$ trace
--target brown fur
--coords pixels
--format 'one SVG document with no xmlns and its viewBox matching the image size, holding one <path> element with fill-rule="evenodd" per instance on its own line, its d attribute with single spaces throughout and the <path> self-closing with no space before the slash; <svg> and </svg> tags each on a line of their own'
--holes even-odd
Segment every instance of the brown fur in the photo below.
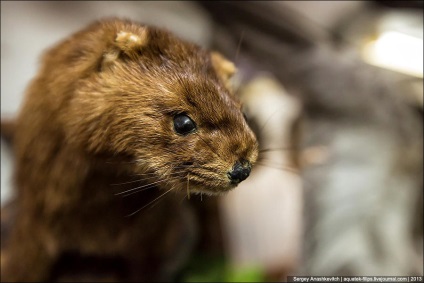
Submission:
<svg viewBox="0 0 424 283">
<path fill-rule="evenodd" d="M 253 163 L 257 156 L 257 141 L 244 120 L 239 102 L 226 87 L 234 66 L 220 55 L 213 55 L 195 45 L 178 39 L 166 31 L 126 21 L 113 19 L 97 22 L 70 37 L 45 53 L 39 73 L 29 87 L 24 105 L 17 119 L 13 146 L 16 159 L 17 217 L 5 253 L 2 252 L 2 281 L 33 281 L 52 280 L 52 268 L 61 255 L 68 253 L 98 257 L 121 257 L 130 270 L 112 280 L 165 280 L 178 268 L 175 262 L 186 257 L 195 235 L 193 214 L 186 202 L 180 202 L 187 192 L 218 194 L 234 188 L 226 174 L 238 160 L 245 159 Z M 197 123 L 197 132 L 184 136 L 176 134 L 173 128 L 173 116 L 180 113 L 187 113 Z M 124 198 L 114 194 L 146 185 L 145 190 Z M 166 192 L 153 207 L 147 205 Z M 136 210 L 147 207 L 132 215 Z"/>
</svg>

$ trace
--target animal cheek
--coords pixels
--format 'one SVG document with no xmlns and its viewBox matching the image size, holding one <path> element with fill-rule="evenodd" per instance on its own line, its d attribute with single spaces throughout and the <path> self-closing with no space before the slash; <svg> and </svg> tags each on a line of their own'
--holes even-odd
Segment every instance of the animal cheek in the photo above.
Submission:
<svg viewBox="0 0 424 283">
<path fill-rule="evenodd" d="M 202 153 L 214 150 L 209 146 L 211 141 L 209 141 L 203 138 L 198 138 L 192 145 L 193 153 Z M 198 156 L 201 154 L 195 154 Z"/>
<path fill-rule="evenodd" d="M 230 152 L 234 157 L 234 161 L 245 160 L 246 160 L 253 164 L 256 160 L 258 155 L 258 145 L 256 139 L 252 138 L 251 136 L 245 135 L 243 137 L 239 138 L 237 142 L 234 142 L 229 146 Z"/>
<path fill-rule="evenodd" d="M 229 150 L 229 154 L 233 155 L 235 159 L 236 160 L 244 158 L 244 159 L 246 158 L 248 147 L 247 149 L 246 144 L 243 140 L 239 140 L 237 141 L 230 141 L 228 148 Z"/>
<path fill-rule="evenodd" d="M 253 164 L 257 160 L 259 153 L 259 146 L 258 142 L 256 138 L 252 132 L 252 136 L 250 141 L 248 144 L 248 152 L 247 156 L 249 157 L 251 163 Z"/>
</svg>

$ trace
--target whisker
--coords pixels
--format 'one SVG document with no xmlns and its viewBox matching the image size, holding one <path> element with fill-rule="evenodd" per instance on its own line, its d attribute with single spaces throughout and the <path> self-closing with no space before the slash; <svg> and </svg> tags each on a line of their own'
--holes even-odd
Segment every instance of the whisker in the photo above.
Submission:
<svg viewBox="0 0 424 283">
<path fill-rule="evenodd" d="M 154 176 L 151 177 L 150 177 L 143 179 L 139 179 L 131 181 L 119 183 L 110 184 L 111 186 L 115 186 L 127 184 L 133 183 L 140 182 L 144 181 L 148 179 L 154 178 Z"/>
<path fill-rule="evenodd" d="M 245 29 L 244 31 L 244 28 L 241 32 L 240 38 L 237 46 L 235 57 L 234 56 L 234 61 L 236 61 L 240 51 L 241 46 L 244 36 Z"/>
<path fill-rule="evenodd" d="M 126 216 L 127 217 L 129 217 L 137 213 L 149 205 L 153 203 L 168 193 L 175 188 L 173 186 L 172 188 L 168 190 L 164 193 L 159 196 L 150 202 L 134 212 Z"/>
<path fill-rule="evenodd" d="M 155 175 L 158 173 L 154 172 L 151 172 L 147 173 L 138 173 L 132 176 L 148 176 Z"/>
<path fill-rule="evenodd" d="M 120 195 L 125 194 L 132 191 L 145 188 L 146 187 L 160 183 L 167 181 L 166 179 L 162 179 L 152 183 L 147 184 L 133 188 L 126 190 L 122 192 L 117 193 L 114 195 Z M 173 172 L 175 173 L 171 173 L 170 176 L 180 174 L 183 172 Z"/>
<path fill-rule="evenodd" d="M 149 189 L 156 188 L 155 184 L 149 184 L 149 185 L 142 189 L 137 190 L 132 192 L 127 193 L 123 195 L 122 194 L 122 198 L 124 198 L 137 193 L 144 191 Z"/>
<path fill-rule="evenodd" d="M 294 147 L 284 147 L 280 148 L 273 148 L 259 149 L 259 151 L 260 153 L 276 151 L 294 151 L 299 150 L 298 148 Z"/>
<path fill-rule="evenodd" d="M 273 158 L 262 155 L 260 155 L 257 160 L 258 161 L 273 162 L 275 163 L 277 160 L 273 159 Z"/>
<path fill-rule="evenodd" d="M 287 166 L 285 167 L 295 169 L 297 168 L 296 166 L 292 166 L 292 164 L 284 164 L 284 162 L 280 162 L 277 160 L 270 159 L 264 158 L 259 158 L 256 163 L 260 162 L 259 163 L 267 165 L 267 164 L 272 165 L 278 165 Z"/>
<path fill-rule="evenodd" d="M 122 198 L 128 197 L 128 196 L 136 194 L 150 189 L 154 189 L 158 188 L 154 185 L 156 184 L 148 184 L 150 185 L 142 189 L 137 190 L 133 192 L 128 193 L 122 196 Z M 166 182 L 165 181 L 167 182 L 178 179 L 179 178 L 175 177 L 173 178 L 169 178 L 165 180 L 162 181 Z"/>
<path fill-rule="evenodd" d="M 187 197 L 187 195 L 183 195 L 185 196 L 181 199 L 180 204 L 181 205 Z"/>
<path fill-rule="evenodd" d="M 147 184 L 130 189 L 126 190 L 122 192 L 116 193 L 115 196 L 117 196 L 131 192 L 137 190 L 141 189 L 154 185 L 165 182 L 166 181 L 168 180 L 164 179 L 162 180 L 161 180 L 148 184 Z"/>
<path fill-rule="evenodd" d="M 137 193 L 151 189 L 153 189 L 157 188 L 155 184 L 147 184 L 149 185 L 144 188 L 140 189 L 139 189 L 135 191 L 127 193 L 123 195 L 122 194 L 122 198 L 124 198 Z M 173 177 L 175 178 L 168 178 L 167 180 L 163 180 L 164 182 L 167 181 L 169 182 L 170 181 L 178 179 L 178 177 Z"/>
<path fill-rule="evenodd" d="M 152 208 L 159 203 L 159 200 L 157 200 L 157 201 L 153 203 L 150 207 L 151 208 Z M 173 184 L 169 190 L 171 191 L 175 189 L 175 187 Z"/>
<path fill-rule="evenodd" d="M 260 166 L 266 167 L 270 168 L 275 169 L 286 171 L 294 174 L 298 174 L 301 172 L 293 167 L 277 166 L 274 165 L 281 165 L 279 164 L 267 164 L 259 162 L 255 163 Z"/>
<path fill-rule="evenodd" d="M 189 181 L 189 176 L 191 175 L 187 174 L 187 199 L 190 200 L 190 196 Z"/>
<path fill-rule="evenodd" d="M 259 130 L 258 136 L 259 135 L 260 137 L 263 133 L 263 131 L 264 131 L 267 124 L 271 119 L 273 115 L 274 115 L 278 112 L 283 110 L 281 106 L 280 108 L 278 108 L 272 113 L 271 114 L 267 119 L 260 129 Z"/>
</svg>

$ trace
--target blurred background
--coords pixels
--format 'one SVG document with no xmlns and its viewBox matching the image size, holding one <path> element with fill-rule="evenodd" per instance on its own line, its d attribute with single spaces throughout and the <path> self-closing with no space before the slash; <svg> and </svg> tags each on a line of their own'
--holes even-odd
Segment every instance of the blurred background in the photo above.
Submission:
<svg viewBox="0 0 424 283">
<path fill-rule="evenodd" d="M 48 47 L 97 19 L 108 16 L 118 16 L 166 28 L 183 38 L 220 52 L 236 63 L 239 72 L 235 78 L 238 92 L 244 103 L 247 116 L 260 141 L 260 159 L 251 176 L 235 190 L 220 200 L 220 215 L 226 252 L 224 262 L 210 262 L 187 271 L 184 281 L 280 281 L 291 275 L 423 275 L 423 156 L 422 152 L 423 76 L 423 1 L 268 1 L 252 2 L 106 1 L 1 1 L 1 119 L 13 119 L 19 109 L 27 84 L 36 73 L 40 54 Z M 1 205 L 5 204 L 12 196 L 11 181 L 13 158 L 2 139 L 1 150 Z"/>
</svg>

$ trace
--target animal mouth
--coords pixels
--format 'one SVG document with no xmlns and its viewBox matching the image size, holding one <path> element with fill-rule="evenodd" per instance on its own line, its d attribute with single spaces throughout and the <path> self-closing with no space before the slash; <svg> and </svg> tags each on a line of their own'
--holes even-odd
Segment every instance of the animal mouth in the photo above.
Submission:
<svg viewBox="0 0 424 283">
<path fill-rule="evenodd" d="M 200 194 L 204 194 L 212 196 L 217 196 L 222 195 L 235 188 L 238 185 L 235 185 L 231 184 L 225 187 L 218 187 L 214 188 L 208 187 L 204 185 L 195 183 L 189 186 L 187 192 L 190 193 Z"/>
<path fill-rule="evenodd" d="M 198 164 L 186 161 L 178 167 L 184 168 L 184 172 L 181 176 L 184 181 L 183 185 L 189 193 L 204 193 L 210 195 L 221 195 L 237 187 L 239 183 L 246 179 L 249 175 L 251 166 L 248 162 L 241 163 L 237 162 L 230 171 L 224 171 L 224 168 L 218 168 L 210 164 Z"/>
<path fill-rule="evenodd" d="M 195 193 L 205 193 L 209 195 L 220 195 L 233 189 L 237 186 L 237 184 L 229 181 L 227 176 L 223 177 L 215 176 L 202 176 L 197 174 L 189 173 L 187 175 L 187 181 L 186 185 L 188 191 Z"/>
</svg>

